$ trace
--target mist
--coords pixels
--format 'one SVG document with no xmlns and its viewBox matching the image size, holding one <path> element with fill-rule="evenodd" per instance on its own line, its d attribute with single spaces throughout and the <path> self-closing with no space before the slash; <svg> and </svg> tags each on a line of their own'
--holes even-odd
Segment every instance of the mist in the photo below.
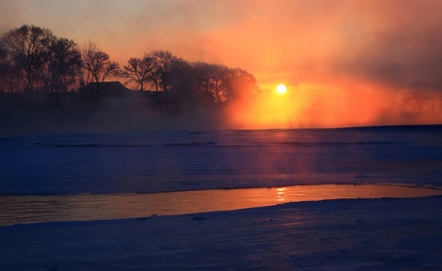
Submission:
<svg viewBox="0 0 442 271">
<path fill-rule="evenodd" d="M 125 3 L 118 1 L 62 1 L 45 0 L 37 1 L 25 0 L 13 2 L 2 0 L 0 4 L 1 16 L 0 32 L 26 23 L 50 28 L 56 35 L 74 39 L 80 45 L 92 39 L 116 61 L 124 65 L 130 57 L 138 56 L 155 49 L 163 49 L 190 61 L 201 61 L 224 64 L 230 67 L 241 67 L 255 76 L 262 91 L 258 97 L 233 101 L 221 112 L 225 114 L 201 123 L 201 127 L 218 125 L 224 128 L 293 128 L 442 123 L 442 50 L 442 38 L 439 34 L 442 30 L 442 18 L 439 13 L 442 8 L 442 2 L 435 0 L 412 1 L 350 0 L 338 1 L 318 0 L 312 1 L 290 0 L 267 1 L 263 0 L 220 0 L 210 1 L 198 0 L 132 1 Z M 285 83 L 290 90 L 283 96 L 275 96 L 274 89 L 278 83 Z M 184 126 L 187 121 L 183 118 L 177 122 Z"/>
</svg>

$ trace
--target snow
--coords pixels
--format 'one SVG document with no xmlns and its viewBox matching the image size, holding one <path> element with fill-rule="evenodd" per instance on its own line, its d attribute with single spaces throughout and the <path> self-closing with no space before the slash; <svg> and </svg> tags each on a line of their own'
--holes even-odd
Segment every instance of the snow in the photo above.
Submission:
<svg viewBox="0 0 442 271">
<path fill-rule="evenodd" d="M 417 131 L 411 128 L 383 129 L 289 130 L 228 131 L 206 131 L 202 133 L 193 133 L 188 131 L 128 132 L 97 134 L 53 134 L 4 137 L 0 142 L 0 194 L 66 194 L 89 193 L 142 193 L 221 188 L 254 187 L 269 187 L 304 184 L 357 183 L 397 183 L 442 185 L 442 168 L 439 162 L 442 158 L 442 130 L 431 126 Z M 216 144 L 198 144 L 210 142 Z"/>
<path fill-rule="evenodd" d="M 331 200 L 293 203 L 251 209 L 169 216 L 161 215 L 124 219 L 77 222 L 22 224 L 0 227 L 0 270 L 274 270 L 442 270 L 442 196 L 420 198 Z M 442 130 L 440 126 L 414 127 L 385 127 L 321 130 L 204 131 L 127 132 L 98 134 L 56 134 L 0 137 L 0 195 L 18 197 L 22 195 L 62 195 L 122 193 L 145 193 L 247 187 L 273 187 L 304 184 L 367 184 L 390 183 L 401 185 L 429 186 L 437 188 L 442 187 Z"/>
<path fill-rule="evenodd" d="M 441 250 L 442 244 L 441 217 L 442 196 L 410 199 L 362 199 L 291 203 L 270 207 L 233 211 L 174 216 L 154 216 L 136 219 L 82 222 L 49 223 L 0 227 L 0 270 L 253 270 L 408 270 L 439 270 L 442 266 Z"/>
</svg>

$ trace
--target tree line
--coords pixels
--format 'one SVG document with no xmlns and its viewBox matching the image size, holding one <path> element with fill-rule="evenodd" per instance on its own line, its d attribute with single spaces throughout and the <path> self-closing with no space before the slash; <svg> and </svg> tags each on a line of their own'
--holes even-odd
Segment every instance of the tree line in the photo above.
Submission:
<svg viewBox="0 0 442 271">
<path fill-rule="evenodd" d="M 88 98 L 96 102 L 100 101 L 103 82 L 113 79 L 121 80 L 125 84 L 140 91 L 151 90 L 157 93 L 164 93 L 178 101 L 191 101 L 204 105 L 225 103 L 241 96 L 246 97 L 256 94 L 259 90 L 253 75 L 241 68 L 230 68 L 224 65 L 201 62 L 190 62 L 178 57 L 167 51 L 155 50 L 145 54 L 141 57 L 131 57 L 122 68 L 117 62 L 111 60 L 109 55 L 91 41 L 80 47 L 71 39 L 57 37 L 48 29 L 32 25 L 25 25 L 10 30 L 0 36 L 0 93 L 9 94 L 19 93 L 24 97 L 37 94 L 48 102 L 55 101 L 59 93 L 77 93 L 79 89 L 91 84 L 95 85 Z"/>
</svg>

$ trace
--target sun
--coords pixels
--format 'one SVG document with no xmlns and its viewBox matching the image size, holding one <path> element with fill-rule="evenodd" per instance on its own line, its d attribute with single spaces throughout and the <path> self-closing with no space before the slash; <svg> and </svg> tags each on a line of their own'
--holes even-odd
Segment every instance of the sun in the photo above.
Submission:
<svg viewBox="0 0 442 271">
<path fill-rule="evenodd" d="M 276 88 L 277 93 L 282 94 L 286 93 L 287 89 L 287 87 L 283 84 L 279 84 Z"/>
</svg>

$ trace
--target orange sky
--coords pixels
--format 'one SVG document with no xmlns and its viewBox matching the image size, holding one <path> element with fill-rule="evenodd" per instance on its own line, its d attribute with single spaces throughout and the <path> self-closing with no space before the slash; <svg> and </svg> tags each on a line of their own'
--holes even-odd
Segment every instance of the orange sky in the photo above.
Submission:
<svg viewBox="0 0 442 271">
<path fill-rule="evenodd" d="M 246 128 L 322 127 L 358 125 L 442 122 L 442 37 L 442 0 L 253 0 L 133 0 L 129 1 L 107 0 L 63 0 L 22 0 L 16 1 L 0 0 L 0 32 L 24 24 L 32 24 L 51 29 L 55 35 L 74 39 L 80 46 L 90 39 L 122 65 L 132 56 L 140 56 L 154 49 L 169 50 L 175 55 L 190 61 L 198 60 L 243 68 L 254 74 L 265 93 L 256 101 L 241 101 L 241 110 L 231 107 L 231 120 L 235 125 Z M 283 96 L 275 96 L 274 89 L 278 83 L 285 83 L 290 90 Z M 405 94 L 411 90 L 415 93 L 427 93 L 432 98 L 405 99 Z"/>
</svg>

